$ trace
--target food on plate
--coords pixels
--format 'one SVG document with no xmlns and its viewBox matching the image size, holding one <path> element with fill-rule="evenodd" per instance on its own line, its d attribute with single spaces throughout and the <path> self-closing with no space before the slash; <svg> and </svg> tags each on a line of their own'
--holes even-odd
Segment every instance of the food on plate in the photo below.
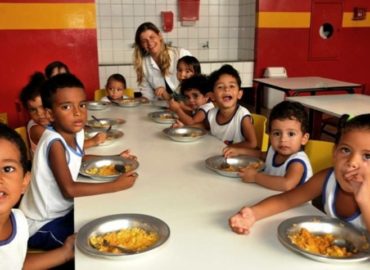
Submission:
<svg viewBox="0 0 370 270">
<path fill-rule="evenodd" d="M 202 133 L 200 132 L 191 132 L 189 133 L 185 133 L 181 134 L 175 133 L 175 136 L 184 137 L 197 137 L 202 135 Z"/>
<path fill-rule="evenodd" d="M 161 119 L 175 119 L 175 117 L 171 114 L 160 114 L 159 117 Z"/>
<path fill-rule="evenodd" d="M 117 231 L 109 232 L 104 234 L 91 236 L 89 239 L 91 246 L 98 250 L 102 252 L 116 253 L 117 254 L 124 253 L 120 249 L 114 246 L 122 247 L 131 251 L 136 252 L 142 251 L 147 249 L 154 245 L 159 239 L 158 233 L 154 232 L 149 232 L 141 228 L 137 227 L 133 227 L 131 228 L 121 229 Z"/>
<path fill-rule="evenodd" d="M 85 170 L 86 173 L 90 175 L 101 176 L 111 176 L 120 174 L 120 173 L 117 169 L 117 165 L 115 164 L 109 164 L 111 165 L 106 165 L 98 167 L 93 167 Z M 124 164 L 124 170 L 121 170 L 127 172 L 131 170 L 132 170 L 132 168 L 130 164 Z"/>
<path fill-rule="evenodd" d="M 255 169 L 259 169 L 263 163 L 261 162 L 263 161 L 257 161 L 253 162 L 247 163 L 249 164 L 245 166 L 237 165 L 239 166 L 229 164 L 225 162 L 221 163 L 221 164 L 218 169 L 229 172 L 236 172 L 240 171 L 241 168 L 248 168 Z"/>
<path fill-rule="evenodd" d="M 350 251 L 344 246 L 339 246 L 335 244 L 336 237 L 331 234 L 321 234 L 319 235 L 309 232 L 306 228 L 301 228 L 301 229 L 289 235 L 289 239 L 290 239 L 292 243 L 301 249 L 309 252 L 326 256 L 337 257 L 349 257 L 358 252 L 356 249 Z"/>
<path fill-rule="evenodd" d="M 91 124 L 92 127 L 97 128 L 107 128 L 111 125 L 110 124 L 109 122 L 95 121 Z"/>
</svg>

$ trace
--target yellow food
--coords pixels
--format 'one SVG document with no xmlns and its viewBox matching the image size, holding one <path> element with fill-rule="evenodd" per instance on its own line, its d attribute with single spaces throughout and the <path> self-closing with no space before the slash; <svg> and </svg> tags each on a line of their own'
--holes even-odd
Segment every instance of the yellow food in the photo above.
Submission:
<svg viewBox="0 0 370 270">
<path fill-rule="evenodd" d="M 118 175 L 119 173 L 115 168 L 115 164 L 110 164 L 112 165 L 107 165 L 103 166 L 90 168 L 85 170 L 86 173 L 90 175 L 101 176 L 109 176 Z M 125 169 L 125 172 L 132 170 L 132 169 L 131 165 L 127 164 L 124 165 Z"/>
<path fill-rule="evenodd" d="M 89 239 L 91 245 L 98 250 L 102 252 L 116 253 L 117 254 L 122 253 L 122 251 L 112 246 L 121 246 L 132 251 L 137 251 L 135 252 L 146 250 L 157 242 L 160 236 L 155 232 L 148 232 L 141 228 L 137 227 L 131 227 L 133 228 L 122 229 L 117 231 L 106 233 L 101 235 L 91 236 Z M 109 243 L 110 246 L 105 245 L 104 243 Z"/>
<path fill-rule="evenodd" d="M 237 166 L 229 164 L 228 164 L 224 162 L 224 163 L 221 164 L 219 168 L 221 170 L 229 172 L 236 172 L 241 171 L 239 170 L 244 167 L 240 166 Z M 257 161 L 255 162 L 251 162 L 244 168 L 259 169 L 262 163 L 263 162 Z"/>
<path fill-rule="evenodd" d="M 289 238 L 293 244 L 297 246 L 301 249 L 313 253 L 327 256 L 336 257 L 348 257 L 354 254 L 348 251 L 347 251 L 346 247 L 341 247 L 334 244 L 335 237 L 331 234 L 316 235 L 311 233 L 305 228 L 301 228 L 300 230 L 290 235 L 289 234 Z"/>
<path fill-rule="evenodd" d="M 174 115 L 168 114 L 163 114 L 159 115 L 159 118 L 162 119 L 176 119 L 172 116 Z"/>
</svg>

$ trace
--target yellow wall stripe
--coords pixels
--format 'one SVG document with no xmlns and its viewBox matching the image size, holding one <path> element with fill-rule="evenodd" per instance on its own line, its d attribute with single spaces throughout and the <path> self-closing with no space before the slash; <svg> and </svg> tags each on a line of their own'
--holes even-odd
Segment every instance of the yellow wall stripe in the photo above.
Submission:
<svg viewBox="0 0 370 270">
<path fill-rule="evenodd" d="M 343 19 L 342 26 L 345 27 L 370 27 L 370 16 L 366 16 L 365 20 L 352 20 L 353 16 L 353 12 L 344 12 L 343 15 Z"/>
<path fill-rule="evenodd" d="M 310 28 L 310 12 L 258 12 L 257 17 L 258 15 L 257 27 L 260 28 Z"/>
<path fill-rule="evenodd" d="M 0 30 L 15 30 L 46 29 L 96 29 L 96 16 L 95 3 L 31 3 L 33 4 L 19 3 L 14 4 L 6 3 L 0 3 Z"/>
</svg>

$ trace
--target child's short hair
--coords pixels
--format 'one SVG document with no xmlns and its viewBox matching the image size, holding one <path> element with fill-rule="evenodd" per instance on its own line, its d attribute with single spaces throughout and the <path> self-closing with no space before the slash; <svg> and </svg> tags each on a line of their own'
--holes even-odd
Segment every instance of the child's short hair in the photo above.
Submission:
<svg viewBox="0 0 370 270">
<path fill-rule="evenodd" d="M 338 131 L 336 137 L 335 143 L 338 144 L 340 140 L 342 135 L 353 130 L 358 129 L 366 130 L 370 131 L 370 114 L 366 114 L 358 115 L 352 118 L 347 114 L 345 114 L 340 117 L 338 125 Z"/>
<path fill-rule="evenodd" d="M 126 80 L 124 76 L 118 73 L 110 75 L 108 79 L 107 78 L 106 87 L 108 87 L 109 82 L 112 80 L 118 81 L 122 83 L 124 86 L 125 89 L 127 87 L 126 82 Z"/>
<path fill-rule="evenodd" d="M 58 89 L 75 87 L 84 89 L 84 85 L 83 84 L 75 75 L 68 73 L 64 73 L 54 76 L 45 82 L 42 88 L 41 95 L 43 106 L 50 109 L 52 108 L 53 98 Z"/>
<path fill-rule="evenodd" d="M 211 89 L 213 89 L 216 82 L 221 76 L 226 74 L 231 76 L 235 78 L 238 84 L 239 88 L 241 88 L 241 79 L 239 74 L 237 70 L 235 69 L 230 65 L 224 65 L 219 69 L 217 70 L 212 72 L 209 77 L 209 82 Z"/>
<path fill-rule="evenodd" d="M 53 71 L 56 67 L 59 71 L 61 69 L 65 69 L 66 71 L 66 73 L 70 73 L 69 69 L 67 65 L 60 61 L 54 61 L 50 63 L 45 67 L 45 75 L 47 79 L 50 79 L 52 76 Z"/>
<path fill-rule="evenodd" d="M 187 65 L 192 67 L 194 72 L 194 75 L 200 75 L 201 73 L 201 66 L 199 61 L 196 57 L 192 56 L 183 56 L 183 57 L 179 59 L 177 63 L 177 68 L 180 62 L 181 64 L 181 62 Z"/>
<path fill-rule="evenodd" d="M 19 96 L 20 101 L 21 101 L 24 108 L 28 108 L 28 102 L 29 100 L 33 100 L 38 96 L 40 96 L 41 88 L 46 79 L 45 78 L 42 72 L 35 72 L 33 75 L 32 74 L 28 83 L 22 90 Z"/>
<path fill-rule="evenodd" d="M 210 88 L 209 86 L 207 77 L 203 75 L 196 75 L 182 81 L 180 89 L 182 95 L 186 94 L 184 93 L 192 89 L 196 89 L 200 91 L 203 95 L 206 95 L 209 91 L 210 93 Z"/>
<path fill-rule="evenodd" d="M 296 120 L 301 123 L 301 130 L 303 134 L 307 133 L 308 131 L 308 116 L 306 111 L 304 107 L 301 103 L 297 102 L 287 101 L 282 101 L 273 107 L 270 113 L 269 120 L 269 129 L 271 132 L 271 125 L 273 121 L 277 119 L 279 120 L 283 120 L 287 119 Z"/>
<path fill-rule="evenodd" d="M 19 151 L 20 155 L 20 162 L 22 166 L 24 174 L 28 170 L 27 149 L 25 144 L 23 140 L 19 134 L 14 130 L 6 125 L 2 123 L 0 123 L 0 139 L 3 139 L 8 141 L 12 143 L 16 146 Z"/>
</svg>

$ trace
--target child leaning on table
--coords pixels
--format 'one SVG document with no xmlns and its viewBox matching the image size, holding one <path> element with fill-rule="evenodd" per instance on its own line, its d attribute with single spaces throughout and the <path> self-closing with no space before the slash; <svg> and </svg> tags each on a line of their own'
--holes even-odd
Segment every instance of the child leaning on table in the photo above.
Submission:
<svg viewBox="0 0 370 270">
<path fill-rule="evenodd" d="M 185 105 L 191 109 L 190 115 L 186 110 L 185 111 L 179 102 L 169 102 L 169 108 L 176 113 L 179 119 L 183 124 L 188 125 L 192 125 L 202 123 L 206 117 L 208 111 L 214 107 L 213 103 L 209 99 L 209 87 L 207 77 L 203 75 L 197 75 L 190 78 L 183 80 L 181 84 L 181 94 L 186 98 Z"/>
<path fill-rule="evenodd" d="M 27 243 L 29 235 L 27 221 L 22 211 L 13 208 L 20 198 L 28 186 L 30 179 L 30 175 L 27 169 L 27 160 L 26 147 L 22 139 L 17 132 L 3 124 L 0 124 L 0 197 L 1 201 L 0 214 L 0 269 L 46 269 L 60 265 L 73 258 L 74 254 L 74 236 L 69 237 L 62 247 L 43 253 L 31 253 L 27 254 Z"/>
<path fill-rule="evenodd" d="M 73 198 L 77 197 L 118 191 L 130 188 L 134 183 L 137 177 L 135 172 L 124 173 L 112 182 L 102 183 L 88 183 L 76 182 L 83 157 L 84 127 L 87 119 L 86 98 L 83 85 L 78 78 L 71 74 L 60 74 L 45 82 L 41 94 L 43 103 L 50 116 L 51 125 L 45 130 L 36 150 L 32 170 L 32 178 L 30 186 L 21 200 L 20 208 L 25 214 L 28 221 L 30 232 L 29 247 L 45 249 L 46 250 L 60 246 L 66 238 L 74 232 L 73 225 Z M 129 158 L 136 158 L 125 151 L 120 155 Z"/>
<path fill-rule="evenodd" d="M 370 233 L 370 114 L 364 114 L 348 119 L 348 115 L 341 118 L 339 131 L 333 152 L 333 158 L 334 168 L 325 169 L 317 173 L 308 181 L 304 184 L 290 191 L 269 197 L 250 207 L 245 207 L 229 219 L 229 225 L 234 232 L 241 234 L 248 234 L 256 221 L 300 205 L 322 195 L 324 208 L 325 213 L 330 217 L 337 218 L 350 223 L 359 228 L 366 230 Z"/>
<path fill-rule="evenodd" d="M 124 95 L 124 91 L 126 88 L 126 80 L 124 76 L 120 74 L 116 73 L 109 76 L 107 80 L 105 88 L 106 90 L 107 96 L 103 97 L 100 101 L 109 102 L 118 102 L 124 99 L 124 98 L 128 98 L 130 97 Z"/>
<path fill-rule="evenodd" d="M 263 186 L 274 190 L 285 191 L 290 190 L 307 181 L 312 175 L 312 168 L 308 157 L 303 149 L 309 138 L 308 129 L 308 117 L 303 105 L 297 102 L 283 101 L 272 108 L 269 118 L 269 130 L 270 146 L 267 153 L 258 150 L 245 148 L 231 149 L 227 146 L 224 150 L 225 157 L 233 156 L 243 154 L 257 157 L 265 161 L 265 168 L 263 172 L 259 172 L 253 168 L 242 168 L 239 174 L 244 182 L 253 182 Z"/>
</svg>

